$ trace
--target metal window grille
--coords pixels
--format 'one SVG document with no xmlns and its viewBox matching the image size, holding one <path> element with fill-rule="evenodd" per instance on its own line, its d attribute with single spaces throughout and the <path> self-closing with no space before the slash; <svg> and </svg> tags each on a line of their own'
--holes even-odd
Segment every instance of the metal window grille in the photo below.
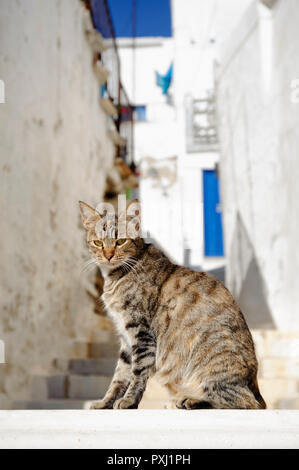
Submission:
<svg viewBox="0 0 299 470">
<path fill-rule="evenodd" d="M 187 148 L 187 152 L 197 152 L 218 151 L 218 141 L 216 121 L 216 114 L 215 97 L 213 92 L 209 91 L 206 96 L 199 99 L 194 99 L 189 96 L 186 100 L 186 126 Z"/>
</svg>

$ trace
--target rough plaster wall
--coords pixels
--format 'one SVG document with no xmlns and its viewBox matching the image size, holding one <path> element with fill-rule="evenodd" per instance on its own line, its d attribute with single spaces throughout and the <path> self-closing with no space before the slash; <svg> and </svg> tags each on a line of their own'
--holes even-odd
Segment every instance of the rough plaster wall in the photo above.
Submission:
<svg viewBox="0 0 299 470">
<path fill-rule="evenodd" d="M 299 168 L 298 152 L 299 144 L 299 105 L 291 102 L 291 81 L 299 77 L 299 58 L 297 48 L 299 6 L 296 0 L 279 0 L 273 10 L 273 64 L 270 77 L 270 88 L 266 91 L 261 65 L 266 63 L 267 57 L 263 55 L 260 45 L 260 24 L 258 20 L 243 41 L 236 35 L 232 38 L 237 45 L 228 62 L 221 64 L 218 75 L 218 105 L 221 142 L 221 187 L 224 211 L 226 250 L 228 260 L 227 269 L 227 282 L 239 299 L 253 259 L 260 276 L 259 292 L 252 288 L 252 282 L 248 286 L 248 296 L 262 295 L 264 304 L 260 306 L 271 311 L 273 323 L 280 329 L 299 330 L 299 288 L 298 273 L 299 263 L 298 244 L 299 222 L 299 190 L 298 186 Z M 240 246 L 239 231 L 245 231 L 248 243 Z M 228 58 L 231 51 L 225 50 L 225 54 Z M 243 309 L 251 309 L 246 302 Z"/>
<path fill-rule="evenodd" d="M 0 201 L 1 221 L 0 256 L 1 261 L 0 282 L 0 338 L 5 341 L 6 365 L 0 364 L 0 407 L 8 407 L 10 399 L 27 398 L 29 391 L 29 378 L 32 373 L 48 371 L 52 358 L 67 355 L 72 338 L 87 337 L 96 320 L 90 302 L 85 294 L 84 281 L 79 272 L 83 261 L 88 256 L 78 212 L 78 198 L 94 204 L 102 198 L 105 175 L 112 162 L 113 146 L 106 133 L 106 118 L 98 104 L 98 83 L 93 73 L 91 52 L 84 35 L 82 22 L 84 9 L 78 0 L 25 0 L 0 0 L 0 76 L 6 84 L 6 104 L 0 104 L 0 159 L 1 197 Z"/>
</svg>

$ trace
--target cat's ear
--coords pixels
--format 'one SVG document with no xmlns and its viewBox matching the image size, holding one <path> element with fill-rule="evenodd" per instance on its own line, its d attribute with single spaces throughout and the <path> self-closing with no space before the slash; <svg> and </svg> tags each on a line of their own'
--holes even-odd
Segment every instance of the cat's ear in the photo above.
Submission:
<svg viewBox="0 0 299 470">
<path fill-rule="evenodd" d="M 93 208 L 87 204 L 81 201 L 79 201 L 79 205 L 82 219 L 84 225 L 86 229 L 90 229 L 93 225 L 95 225 L 97 221 L 101 218 L 100 214 Z"/>
</svg>

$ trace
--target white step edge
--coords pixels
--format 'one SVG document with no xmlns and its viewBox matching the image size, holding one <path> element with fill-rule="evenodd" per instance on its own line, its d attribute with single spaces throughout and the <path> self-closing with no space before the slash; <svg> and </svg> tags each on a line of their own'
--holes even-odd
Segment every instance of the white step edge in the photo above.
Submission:
<svg viewBox="0 0 299 470">
<path fill-rule="evenodd" d="M 0 448 L 79 448 L 129 449 L 136 448 L 152 449 L 161 448 L 171 449 L 212 448 L 255 448 L 299 448 L 299 410 L 247 410 L 198 410 L 194 411 L 174 410 L 56 410 L 10 410 L 0 412 Z"/>
</svg>

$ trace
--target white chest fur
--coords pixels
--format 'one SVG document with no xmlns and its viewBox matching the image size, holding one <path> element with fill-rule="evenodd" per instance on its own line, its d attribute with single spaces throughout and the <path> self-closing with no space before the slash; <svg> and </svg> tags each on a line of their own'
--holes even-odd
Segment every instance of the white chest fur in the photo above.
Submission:
<svg viewBox="0 0 299 470">
<path fill-rule="evenodd" d="M 125 327 L 125 317 L 122 311 L 121 307 L 122 303 L 118 295 L 118 288 L 121 283 L 121 281 L 114 282 L 110 280 L 106 272 L 105 279 L 103 298 L 106 307 L 108 311 L 109 316 L 113 319 L 118 334 L 122 339 L 126 343 L 127 347 L 131 348 L 131 340 L 129 335 Z"/>
<path fill-rule="evenodd" d="M 121 312 L 117 312 L 108 309 L 109 316 L 113 319 L 115 325 L 118 333 L 119 335 L 123 340 L 130 349 L 131 347 L 131 339 L 125 327 L 125 321 L 123 316 Z"/>
</svg>

